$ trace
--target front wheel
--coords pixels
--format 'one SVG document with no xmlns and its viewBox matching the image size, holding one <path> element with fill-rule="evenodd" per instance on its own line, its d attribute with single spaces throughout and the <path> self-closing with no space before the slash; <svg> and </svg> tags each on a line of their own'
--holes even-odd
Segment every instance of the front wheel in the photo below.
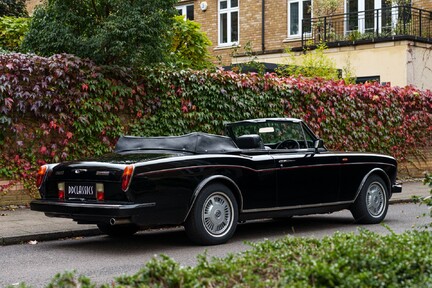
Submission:
<svg viewBox="0 0 432 288">
<path fill-rule="evenodd" d="M 186 233 L 191 240 L 202 245 L 214 245 L 224 243 L 230 239 L 234 233 L 237 225 L 238 217 L 238 209 L 236 200 L 230 189 L 221 184 L 211 184 L 203 189 L 203 190 L 198 196 L 187 220 L 184 226 Z"/>
<path fill-rule="evenodd" d="M 382 178 L 376 175 L 371 175 L 367 180 L 362 188 L 358 197 L 352 207 L 351 212 L 356 222 L 366 224 L 373 224 L 380 223 L 385 217 L 387 213 L 389 203 L 388 202 L 388 197 L 389 193 L 386 185 Z"/>
</svg>

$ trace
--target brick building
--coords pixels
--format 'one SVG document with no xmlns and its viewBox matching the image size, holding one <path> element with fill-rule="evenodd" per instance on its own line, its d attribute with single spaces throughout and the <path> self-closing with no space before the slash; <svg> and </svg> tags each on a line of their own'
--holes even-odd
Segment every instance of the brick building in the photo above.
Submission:
<svg viewBox="0 0 432 288">
<path fill-rule="evenodd" d="M 414 0 L 407 5 L 397 5 L 402 0 L 340 0 L 340 4 L 328 15 L 317 15 L 320 10 L 318 6 L 324 0 L 180 0 L 178 7 L 181 14 L 200 23 L 212 42 L 211 52 L 223 66 L 249 61 L 251 57 L 246 55 L 255 54 L 254 58 L 260 62 L 280 64 L 286 63 L 285 49 L 289 47 L 300 52 L 307 46 L 312 47 L 322 40 L 329 48 L 325 53 L 334 60 L 340 70 L 349 62 L 357 78 L 365 80 L 370 79 L 389 83 L 393 85 L 403 86 L 411 84 L 423 89 L 432 89 L 432 0 Z"/>
</svg>

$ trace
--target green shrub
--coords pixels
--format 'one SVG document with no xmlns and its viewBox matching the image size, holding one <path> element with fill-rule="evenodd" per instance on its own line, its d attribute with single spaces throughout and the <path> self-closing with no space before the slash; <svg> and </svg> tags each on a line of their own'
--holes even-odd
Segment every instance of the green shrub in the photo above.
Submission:
<svg viewBox="0 0 432 288">
<path fill-rule="evenodd" d="M 320 77 L 326 79 L 332 79 L 336 80 L 340 78 L 339 72 L 336 67 L 336 63 L 330 58 L 323 53 L 327 48 L 326 43 L 321 43 L 313 50 L 306 50 L 304 54 L 300 56 L 296 56 L 289 48 L 286 52 L 289 56 L 285 59 L 288 61 L 287 65 L 282 67 L 278 69 L 277 73 L 281 75 L 295 76 L 314 77 Z"/>
<path fill-rule="evenodd" d="M 76 1 L 50 0 L 39 6 L 34 13 L 29 31 L 24 40 L 22 48 L 40 55 L 49 56 L 58 53 L 69 53 L 84 58 L 89 58 L 99 64 L 110 65 L 118 65 L 139 67 L 164 61 L 169 45 L 168 31 L 172 28 L 172 19 L 176 14 L 174 7 L 176 0 L 137 0 L 133 1 L 115 0 L 86 0 Z"/>
<path fill-rule="evenodd" d="M 212 44 L 207 35 L 200 30 L 201 26 L 200 24 L 194 21 L 184 20 L 184 16 L 178 16 L 174 18 L 173 28 L 171 38 L 170 60 L 177 68 L 187 68 L 198 69 L 211 68 L 213 65 L 211 61 L 211 56 L 207 48 L 212 45 Z"/>
<path fill-rule="evenodd" d="M 7 50 L 14 51 L 19 51 L 20 47 L 25 35 L 29 29 L 30 18 L 19 18 L 13 17 L 5 16 L 0 18 L 0 47 Z"/>
<path fill-rule="evenodd" d="M 26 8 L 26 0 L 3 0 L 1 1 L 0 2 L 0 17 L 5 16 L 25 17 L 29 15 L 28 14 Z"/>
<path fill-rule="evenodd" d="M 137 274 L 118 277 L 114 282 L 100 286 L 105 288 L 112 287 L 430 287 L 432 283 L 432 233 L 425 231 L 413 231 L 397 234 L 381 235 L 361 229 L 358 234 L 352 233 L 338 233 L 320 239 L 296 237 L 288 237 L 272 242 L 250 243 L 253 249 L 237 254 L 232 254 L 224 258 L 209 258 L 205 255 L 198 256 L 198 264 L 194 267 L 184 267 L 167 256 L 151 259 Z M 68 272 L 57 275 L 47 287 L 96 287 L 89 278 L 82 276 L 77 277 L 74 273 Z"/>
</svg>

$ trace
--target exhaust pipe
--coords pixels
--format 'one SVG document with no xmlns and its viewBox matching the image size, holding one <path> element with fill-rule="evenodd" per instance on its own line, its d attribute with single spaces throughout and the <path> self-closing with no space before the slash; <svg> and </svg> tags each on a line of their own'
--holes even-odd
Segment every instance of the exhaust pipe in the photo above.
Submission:
<svg viewBox="0 0 432 288">
<path fill-rule="evenodd" d="M 116 218 L 111 218 L 109 221 L 110 225 L 112 226 L 116 225 L 129 224 L 131 223 L 131 220 L 126 218 L 114 219 Z"/>
</svg>

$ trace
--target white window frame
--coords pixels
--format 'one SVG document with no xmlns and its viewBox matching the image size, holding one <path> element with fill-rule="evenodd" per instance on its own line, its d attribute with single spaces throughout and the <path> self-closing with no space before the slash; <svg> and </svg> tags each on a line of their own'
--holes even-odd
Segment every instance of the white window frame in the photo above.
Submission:
<svg viewBox="0 0 432 288">
<path fill-rule="evenodd" d="M 287 15 L 288 33 L 288 37 L 289 39 L 296 38 L 301 38 L 302 36 L 302 30 L 303 10 L 303 2 L 310 1 L 311 3 L 311 7 L 313 4 L 313 0 L 287 0 L 287 8 L 288 12 Z M 298 33 L 296 34 L 290 34 L 291 32 L 291 4 L 293 3 L 298 3 L 299 22 L 297 23 L 298 27 Z M 313 10 L 312 8 L 311 14 L 311 18 L 313 18 Z"/>
<path fill-rule="evenodd" d="M 240 39 L 240 0 L 238 0 L 238 4 L 237 7 L 231 7 L 231 0 L 218 0 L 217 4 L 218 6 L 218 46 L 220 47 L 235 46 L 239 45 Z M 232 41 L 231 36 L 232 33 L 231 28 L 232 27 L 231 16 L 233 12 L 237 12 L 238 17 L 237 18 L 237 22 L 238 32 L 237 30 L 238 37 L 237 41 Z M 223 14 L 227 14 L 227 41 L 226 43 L 222 43 L 221 34 L 222 30 L 221 23 L 221 15 Z M 223 9 L 220 8 L 220 3 L 226 1 L 227 3 L 227 8 Z"/>
<path fill-rule="evenodd" d="M 194 9 L 194 4 L 187 4 L 183 5 L 176 6 L 174 7 L 178 10 L 181 10 L 182 14 L 180 15 L 183 15 L 185 20 L 187 19 L 187 7 L 192 6 Z"/>
<path fill-rule="evenodd" d="M 361 34 L 366 32 L 365 23 L 365 0 L 357 0 L 358 10 L 358 30 Z M 378 10 L 382 8 L 382 0 L 374 0 L 374 9 L 380 11 L 380 13 L 378 16 L 378 23 L 376 18 L 377 18 L 375 13 L 374 18 L 374 32 L 378 27 L 378 32 L 381 33 L 382 31 L 382 10 Z M 392 15 L 391 18 L 391 25 L 394 29 L 398 20 L 398 10 L 392 7 L 390 10 Z M 348 18 L 345 25 L 345 35 L 353 32 L 349 30 L 349 20 Z M 344 12 L 349 14 L 347 0 L 344 0 Z M 392 1 L 391 6 L 396 5 Z"/>
</svg>

